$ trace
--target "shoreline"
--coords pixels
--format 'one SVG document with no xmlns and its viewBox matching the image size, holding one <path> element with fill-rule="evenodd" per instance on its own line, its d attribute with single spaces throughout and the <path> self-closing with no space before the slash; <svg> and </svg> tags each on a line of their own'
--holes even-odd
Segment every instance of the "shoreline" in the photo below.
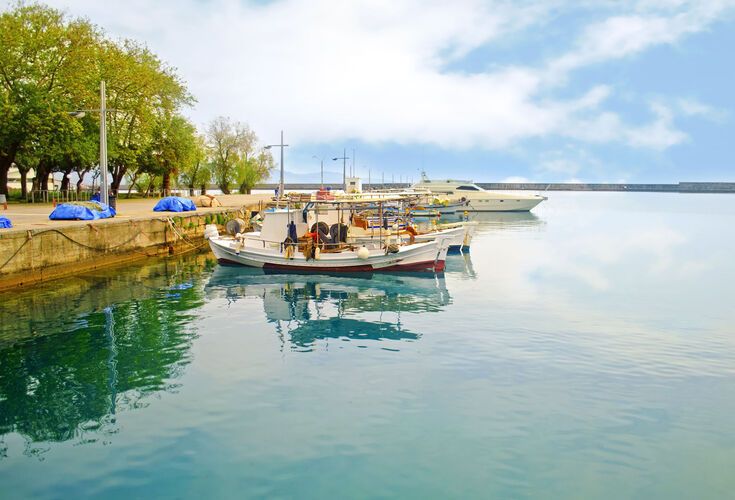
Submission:
<svg viewBox="0 0 735 500">
<path fill-rule="evenodd" d="M 244 216 L 246 210 L 256 209 L 265 196 L 253 195 L 218 196 L 224 206 L 213 208 L 199 208 L 192 212 L 152 212 L 153 205 L 157 200 L 118 202 L 118 214 L 115 218 L 92 221 L 51 221 L 47 217 L 52 208 L 49 204 L 32 206 L 11 205 L 12 209 L 0 213 L 14 219 L 14 213 L 20 222 L 13 229 L 3 229 L 0 233 L 0 292 L 141 259 L 196 251 L 207 245 L 203 237 L 205 226 L 211 223 L 217 224 L 221 233 L 224 229 L 223 223 L 230 219 Z"/>
</svg>

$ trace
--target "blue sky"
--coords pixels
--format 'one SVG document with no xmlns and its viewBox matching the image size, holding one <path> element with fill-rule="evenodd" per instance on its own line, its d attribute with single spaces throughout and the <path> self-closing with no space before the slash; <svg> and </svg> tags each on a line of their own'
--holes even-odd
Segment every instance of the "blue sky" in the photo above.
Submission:
<svg viewBox="0 0 735 500">
<path fill-rule="evenodd" d="M 201 128 L 215 116 L 224 115 L 249 124 L 264 143 L 276 142 L 282 128 L 289 144 L 285 162 L 288 180 L 319 180 L 319 162 L 313 155 L 325 157 L 326 180 L 341 179 L 341 162 L 330 161 L 345 148 L 356 153 L 355 168 L 362 177 L 415 179 L 422 168 L 432 177 L 458 177 L 484 181 L 673 182 L 691 180 L 735 181 L 735 160 L 731 145 L 735 132 L 735 67 L 735 2 L 731 0 L 626 0 L 521 2 L 462 0 L 451 2 L 404 0 L 367 1 L 287 0 L 254 3 L 232 0 L 130 1 L 53 0 L 48 3 L 92 20 L 114 36 L 142 40 L 179 71 L 199 102 L 185 113 Z"/>
</svg>

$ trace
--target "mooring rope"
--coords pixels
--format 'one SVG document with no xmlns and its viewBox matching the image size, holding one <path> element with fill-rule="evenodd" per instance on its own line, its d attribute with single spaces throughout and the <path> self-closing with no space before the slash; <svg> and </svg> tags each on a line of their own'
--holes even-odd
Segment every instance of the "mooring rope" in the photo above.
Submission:
<svg viewBox="0 0 735 500">
<path fill-rule="evenodd" d="M 99 252 L 109 251 L 113 251 L 128 244 L 141 235 L 145 236 L 150 242 L 153 242 L 149 235 L 142 231 L 139 232 L 127 240 L 114 246 L 92 246 L 74 239 L 60 230 L 55 228 L 40 230 L 34 234 L 28 233 L 28 237 L 0 267 L 1 270 L 8 265 L 18 254 L 25 245 L 35 236 L 40 236 L 49 233 L 57 233 L 69 241 L 83 248 Z M 175 234 L 185 242 L 195 249 L 201 248 L 206 242 L 199 245 L 193 243 L 177 231 L 172 219 L 157 219 L 165 223 L 168 222 Z M 133 250 L 135 252 L 149 257 L 152 256 L 144 252 Z"/>
</svg>

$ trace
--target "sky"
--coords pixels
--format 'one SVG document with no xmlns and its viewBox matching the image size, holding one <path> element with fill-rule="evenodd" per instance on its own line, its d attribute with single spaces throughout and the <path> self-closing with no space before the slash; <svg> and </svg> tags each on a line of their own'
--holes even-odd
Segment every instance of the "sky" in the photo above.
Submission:
<svg viewBox="0 0 735 500">
<path fill-rule="evenodd" d="M 349 158 L 346 164 L 364 179 L 417 180 L 422 170 L 431 178 L 461 178 L 484 182 L 626 182 L 735 181 L 735 91 L 735 0 L 615 0 L 540 1 L 294 0 L 258 1 L 229 0 L 47 0 L 47 4 L 89 19 L 115 38 L 130 38 L 143 42 L 180 73 L 198 102 L 184 112 L 202 131 L 209 120 L 221 115 L 249 124 L 263 144 L 278 143 L 282 129 L 287 143 L 284 164 L 287 182 L 319 182 L 321 158 L 326 181 L 341 181 L 343 150 Z M 0 0 L 0 9 L 7 9 L 11 2 Z"/>
</svg>

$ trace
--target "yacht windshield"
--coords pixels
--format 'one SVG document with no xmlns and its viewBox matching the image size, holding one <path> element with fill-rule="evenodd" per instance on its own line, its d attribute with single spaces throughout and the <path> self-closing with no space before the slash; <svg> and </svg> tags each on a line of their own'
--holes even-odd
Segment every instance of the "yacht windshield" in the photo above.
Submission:
<svg viewBox="0 0 735 500">
<path fill-rule="evenodd" d="M 477 191 L 481 190 L 477 187 L 475 186 L 460 186 L 455 189 L 459 190 L 476 191 Z"/>
</svg>

